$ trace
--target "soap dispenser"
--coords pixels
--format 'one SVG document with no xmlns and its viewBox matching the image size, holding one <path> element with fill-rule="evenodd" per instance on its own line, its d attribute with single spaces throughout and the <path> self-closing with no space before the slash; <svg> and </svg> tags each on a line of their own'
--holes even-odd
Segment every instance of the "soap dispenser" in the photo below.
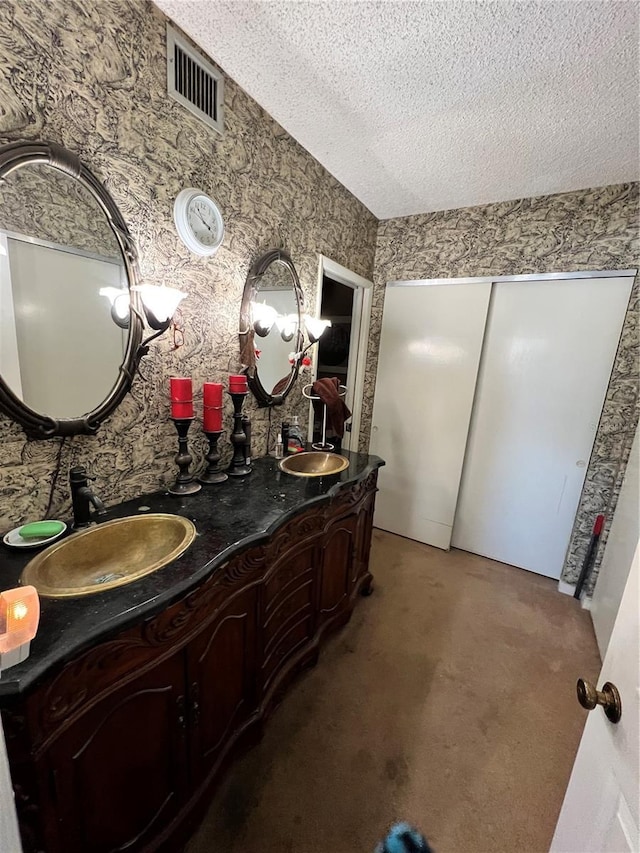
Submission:
<svg viewBox="0 0 640 853">
<path fill-rule="evenodd" d="M 299 416 L 293 414 L 289 427 L 288 450 L 289 453 L 296 453 L 304 450 L 304 440 L 301 428 L 299 424 Z"/>
</svg>

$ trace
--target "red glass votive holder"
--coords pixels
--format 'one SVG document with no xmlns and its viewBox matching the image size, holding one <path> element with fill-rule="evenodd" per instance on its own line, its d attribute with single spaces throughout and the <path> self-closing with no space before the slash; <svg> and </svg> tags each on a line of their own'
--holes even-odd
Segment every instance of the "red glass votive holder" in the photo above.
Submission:
<svg viewBox="0 0 640 853">
<path fill-rule="evenodd" d="M 247 377 L 243 374 L 238 375 L 229 375 L 229 393 L 248 393 L 248 388 Z"/>
</svg>

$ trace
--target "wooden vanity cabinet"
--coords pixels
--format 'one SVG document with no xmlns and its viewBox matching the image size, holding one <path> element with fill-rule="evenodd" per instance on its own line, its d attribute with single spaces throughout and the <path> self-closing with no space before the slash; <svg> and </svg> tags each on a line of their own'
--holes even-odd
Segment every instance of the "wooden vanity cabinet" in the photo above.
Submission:
<svg viewBox="0 0 640 853">
<path fill-rule="evenodd" d="M 213 773 L 223 758 L 225 747 L 257 713 L 258 697 L 256 686 L 257 664 L 257 644 L 256 623 L 257 589 L 255 585 L 236 595 L 218 611 L 214 620 L 193 639 L 186 649 L 187 689 L 189 721 L 189 758 L 192 784 L 197 786 Z"/>
<path fill-rule="evenodd" d="M 186 596 L 162 612 L 83 653 L 26 696 L 1 707 L 25 853 L 113 853 L 117 851 L 179 850 L 196 826 L 225 765 L 239 748 L 260 736 L 264 720 L 297 672 L 316 661 L 322 636 L 348 620 L 359 592 L 368 592 L 371 580 L 368 567 L 377 471 L 341 491 L 328 502 L 308 508 L 284 523 L 262 542 L 238 553 Z"/>
<path fill-rule="evenodd" d="M 185 677 L 182 655 L 174 655 L 130 683 L 116 689 L 83 714 L 53 742 L 46 752 L 44 762 L 51 784 L 48 823 L 56 832 L 49 832 L 48 849 L 70 853 L 105 853 L 130 846 L 137 850 L 155 837 L 159 830 L 174 818 L 184 804 L 188 788 L 186 741 Z"/>
<path fill-rule="evenodd" d="M 333 522 L 328 528 L 321 545 L 318 618 L 321 626 L 349 610 L 350 596 L 354 582 L 357 578 L 356 564 L 358 559 L 357 546 L 357 537 L 358 525 L 363 523 L 360 515 L 350 515 Z"/>
</svg>

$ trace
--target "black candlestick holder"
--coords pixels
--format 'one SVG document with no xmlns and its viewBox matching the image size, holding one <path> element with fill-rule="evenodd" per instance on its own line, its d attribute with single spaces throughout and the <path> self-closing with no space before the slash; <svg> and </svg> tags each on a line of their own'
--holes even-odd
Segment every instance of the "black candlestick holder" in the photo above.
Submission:
<svg viewBox="0 0 640 853">
<path fill-rule="evenodd" d="M 242 424 L 242 409 L 248 392 L 236 393 L 238 392 L 229 392 L 234 408 L 234 427 L 233 432 L 229 438 L 234 446 L 234 454 L 228 472 L 228 476 L 233 477 L 241 477 L 246 476 L 251 473 L 251 467 L 246 465 L 245 446 L 247 437 Z"/>
<path fill-rule="evenodd" d="M 209 443 L 209 449 L 206 458 L 208 464 L 206 470 L 198 479 L 201 484 L 216 484 L 226 481 L 228 478 L 227 474 L 221 471 L 219 463 L 221 458 L 217 446 L 218 441 L 223 432 L 219 431 L 204 431 Z"/>
<path fill-rule="evenodd" d="M 196 493 L 201 490 L 201 485 L 195 481 L 189 470 L 192 461 L 192 457 L 188 450 L 187 435 L 193 418 L 172 418 L 178 435 L 178 452 L 175 457 L 175 461 L 179 469 L 179 473 L 174 484 L 168 490 L 170 494 L 182 496 Z"/>
</svg>

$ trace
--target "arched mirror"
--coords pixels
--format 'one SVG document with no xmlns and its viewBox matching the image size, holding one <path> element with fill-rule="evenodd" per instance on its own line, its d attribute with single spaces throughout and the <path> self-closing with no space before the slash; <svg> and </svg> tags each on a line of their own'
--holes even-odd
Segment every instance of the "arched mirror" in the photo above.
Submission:
<svg viewBox="0 0 640 853">
<path fill-rule="evenodd" d="M 137 292 L 130 289 L 136 282 L 135 251 L 124 220 L 110 194 L 75 154 L 53 143 L 15 143 L 0 148 L 0 409 L 20 423 L 29 435 L 37 438 L 95 432 L 101 421 L 112 413 L 129 389 L 137 363 L 143 327 Z M 127 306 L 123 316 L 118 314 L 111 289 L 122 292 Z"/>
<path fill-rule="evenodd" d="M 298 361 L 290 362 L 290 354 L 300 352 L 303 345 L 302 319 L 303 297 L 296 269 L 289 255 L 282 250 L 271 250 L 256 260 L 250 270 L 245 284 L 240 319 L 240 337 L 241 361 L 246 366 L 249 386 L 261 407 L 281 404 L 292 388 L 298 373 Z"/>
</svg>

